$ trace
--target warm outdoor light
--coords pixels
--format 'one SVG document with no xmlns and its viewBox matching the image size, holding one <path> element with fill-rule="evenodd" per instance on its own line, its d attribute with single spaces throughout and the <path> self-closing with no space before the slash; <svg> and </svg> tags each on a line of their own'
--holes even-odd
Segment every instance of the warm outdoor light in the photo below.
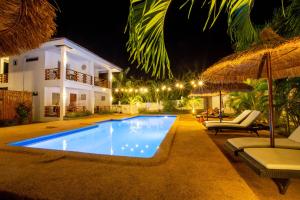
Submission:
<svg viewBox="0 0 300 200">
<path fill-rule="evenodd" d="M 163 92 L 166 88 L 165 84 L 163 87 L 162 85 L 162 87 Z"/>
<path fill-rule="evenodd" d="M 172 88 L 168 87 L 168 91 L 171 91 L 171 89 Z"/>
<path fill-rule="evenodd" d="M 195 81 L 191 81 L 191 84 L 194 85 L 195 83 Z"/>
<path fill-rule="evenodd" d="M 180 84 L 178 83 L 177 82 L 176 87 L 180 87 Z"/>
<path fill-rule="evenodd" d="M 159 89 L 156 89 L 156 92 L 159 92 Z"/>
<path fill-rule="evenodd" d="M 116 90 L 115 88 L 115 92 L 119 92 L 119 91 L 118 87 Z"/>
<path fill-rule="evenodd" d="M 198 85 L 201 86 L 203 86 L 203 81 L 198 81 Z"/>
</svg>

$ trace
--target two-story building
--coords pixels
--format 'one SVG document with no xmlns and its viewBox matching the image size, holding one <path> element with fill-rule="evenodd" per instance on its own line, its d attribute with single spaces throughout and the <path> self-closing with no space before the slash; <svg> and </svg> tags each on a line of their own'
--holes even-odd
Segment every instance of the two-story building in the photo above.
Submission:
<svg viewBox="0 0 300 200">
<path fill-rule="evenodd" d="M 31 50 L 20 55 L 8 57 L 0 58 L 0 89 L 5 89 L 19 91 L 30 91 L 33 95 L 33 120 L 37 121 L 62 120 L 67 112 L 83 111 L 87 110 L 93 113 L 95 109 L 111 107 L 112 97 L 111 85 L 112 81 L 112 73 L 121 71 L 121 68 L 107 61 L 88 50 L 73 42 L 65 38 L 57 38 L 43 44 L 39 48 Z"/>
</svg>

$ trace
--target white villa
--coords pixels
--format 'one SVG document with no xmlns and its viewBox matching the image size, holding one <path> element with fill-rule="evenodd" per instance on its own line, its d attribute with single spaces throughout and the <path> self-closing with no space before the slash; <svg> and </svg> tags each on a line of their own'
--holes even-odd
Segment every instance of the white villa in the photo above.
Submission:
<svg viewBox="0 0 300 200">
<path fill-rule="evenodd" d="M 111 105 L 112 97 L 111 84 L 113 72 L 120 72 L 122 69 L 107 61 L 88 50 L 73 42 L 65 38 L 57 38 L 43 44 L 39 47 L 17 56 L 0 58 L 0 89 L 5 89 L 19 91 L 29 91 L 33 93 L 33 120 L 38 121 L 62 120 L 67 112 L 82 111 L 88 110 L 94 113 L 95 110 L 108 109 Z"/>
</svg>

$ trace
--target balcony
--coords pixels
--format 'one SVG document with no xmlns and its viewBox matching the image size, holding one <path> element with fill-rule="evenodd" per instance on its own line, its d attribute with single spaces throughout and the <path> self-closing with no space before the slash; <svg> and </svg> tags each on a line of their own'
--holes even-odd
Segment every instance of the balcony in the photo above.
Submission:
<svg viewBox="0 0 300 200">
<path fill-rule="evenodd" d="M 45 69 L 45 80 L 55 80 L 60 79 L 60 69 L 58 68 L 51 68 L 49 69 Z"/>
<path fill-rule="evenodd" d="M 60 106 L 45 106 L 45 117 L 60 117 Z"/>
<path fill-rule="evenodd" d="M 71 80 L 74 81 L 88 84 L 92 85 L 93 83 L 93 77 L 90 75 L 86 74 L 70 69 L 66 69 L 66 78 L 67 80 Z"/>
<path fill-rule="evenodd" d="M 108 80 L 104 79 L 102 79 L 95 77 L 94 80 L 94 85 L 97 86 L 105 88 L 110 88 L 110 85 Z"/>
<path fill-rule="evenodd" d="M 87 110 L 86 107 L 87 106 L 82 106 L 72 105 L 68 105 L 70 106 L 66 106 L 66 111 L 67 113 L 72 112 L 85 112 Z"/>
<path fill-rule="evenodd" d="M 4 73 L 6 74 L 0 74 L 0 83 L 8 83 L 8 73 Z"/>
</svg>

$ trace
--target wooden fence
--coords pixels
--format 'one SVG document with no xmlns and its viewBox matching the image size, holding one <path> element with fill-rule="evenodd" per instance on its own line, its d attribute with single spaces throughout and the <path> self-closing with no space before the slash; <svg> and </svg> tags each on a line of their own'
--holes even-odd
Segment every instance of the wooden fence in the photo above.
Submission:
<svg viewBox="0 0 300 200">
<path fill-rule="evenodd" d="M 15 91 L 5 90 L 0 90 L 0 120 L 12 120 L 16 118 L 16 107 L 17 107 L 19 103 L 23 103 L 31 108 L 32 108 L 32 93 L 30 92 Z M 29 122 L 31 122 L 32 118 L 32 112 L 30 113 Z"/>
</svg>

